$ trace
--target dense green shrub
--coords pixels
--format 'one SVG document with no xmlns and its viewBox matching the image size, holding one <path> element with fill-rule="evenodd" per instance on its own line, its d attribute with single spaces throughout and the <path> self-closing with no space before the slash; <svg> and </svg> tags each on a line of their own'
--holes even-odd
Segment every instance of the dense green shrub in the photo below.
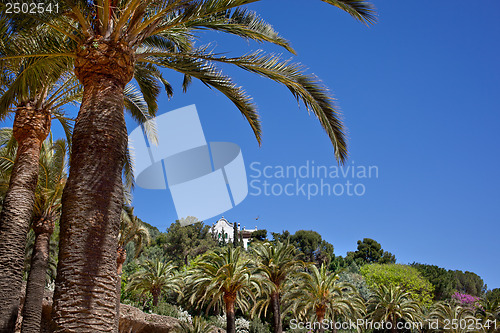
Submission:
<svg viewBox="0 0 500 333">
<path fill-rule="evenodd" d="M 429 306 L 432 302 L 434 289 L 431 283 L 421 275 L 419 271 L 415 268 L 407 265 L 397 264 L 371 264 L 369 265 L 365 265 L 360 268 L 361 275 L 365 278 L 366 282 L 370 288 L 374 289 L 380 285 L 391 286 L 399 286 L 411 294 L 413 299 L 422 305 Z"/>
<path fill-rule="evenodd" d="M 250 323 L 250 333 L 269 333 L 272 331 L 271 330 L 268 324 L 261 321 L 260 318 L 256 317 Z"/>
</svg>

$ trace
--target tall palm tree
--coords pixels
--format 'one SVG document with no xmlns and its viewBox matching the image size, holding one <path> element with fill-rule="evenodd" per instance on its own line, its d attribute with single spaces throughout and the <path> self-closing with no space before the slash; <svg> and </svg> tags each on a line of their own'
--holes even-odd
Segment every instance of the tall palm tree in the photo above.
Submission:
<svg viewBox="0 0 500 333">
<path fill-rule="evenodd" d="M 204 254 L 200 259 L 196 260 L 193 265 L 187 272 L 186 277 L 187 292 L 191 303 L 200 306 L 208 305 L 208 309 L 222 303 L 225 307 L 226 319 L 226 331 L 229 333 L 235 333 L 235 308 L 238 307 L 243 311 L 249 310 L 251 306 L 250 301 L 256 299 L 256 294 L 261 288 L 261 284 L 257 278 L 253 275 L 250 260 L 244 260 L 240 247 L 234 248 L 230 245 L 225 248 L 220 250 Z"/>
<path fill-rule="evenodd" d="M 50 239 L 54 229 L 56 219 L 60 216 L 62 192 L 65 184 L 66 174 L 66 153 L 68 149 L 65 141 L 61 139 L 54 142 L 49 138 L 43 145 L 40 159 L 41 173 L 37 188 L 35 199 L 35 204 L 32 224 L 35 235 L 35 240 L 27 283 L 25 300 L 23 308 L 23 317 L 21 333 L 35 333 L 40 332 L 41 319 L 42 313 L 42 305 L 45 283 L 45 278 L 49 259 L 50 247 Z"/>
<path fill-rule="evenodd" d="M 397 332 L 397 323 L 402 320 L 412 322 L 419 322 L 422 315 L 421 309 L 418 303 L 412 299 L 410 293 L 406 292 L 401 288 L 396 286 L 390 286 L 380 285 L 368 302 L 368 310 L 371 318 L 376 321 L 382 321 L 391 323 L 391 332 Z"/>
<path fill-rule="evenodd" d="M 207 46 L 196 48 L 194 44 L 197 31 L 210 29 L 262 42 L 270 42 L 293 52 L 287 41 L 254 13 L 241 7 L 258 0 L 94 0 L 67 0 L 59 5 L 59 12 L 19 16 L 16 23 L 25 27 L 43 22 L 43 26 L 65 39 L 65 43 L 47 43 L 44 50 L 23 50 L 19 53 L 3 55 L 0 60 L 8 60 L 23 57 L 41 57 L 54 61 L 59 58 L 71 58 L 74 62 L 76 75 L 84 87 L 84 93 L 74 132 L 70 173 L 63 197 L 60 252 L 53 311 L 56 332 L 77 332 L 79 327 L 86 327 L 97 332 L 110 332 L 114 330 L 115 318 L 116 245 L 123 194 L 121 175 L 127 143 L 127 134 L 123 112 L 123 90 L 140 64 L 151 69 L 161 67 L 177 71 L 185 75 L 184 88 L 195 78 L 223 93 L 247 119 L 259 142 L 261 133 L 257 112 L 250 98 L 216 67 L 216 63 L 231 64 L 283 84 L 316 115 L 332 141 L 336 158 L 343 163 L 347 155 L 345 137 L 340 119 L 326 88 L 319 84 L 316 77 L 306 74 L 301 65 L 291 63 L 273 55 L 258 52 L 232 58 L 215 54 Z M 358 20 L 368 24 L 374 21 L 374 12 L 370 3 L 362 0 L 322 0 L 345 11 Z M 71 291 L 71 287 L 80 291 L 76 294 Z"/>
<path fill-rule="evenodd" d="M 74 100 L 77 82 L 69 77 L 62 77 L 54 79 L 48 77 L 43 87 L 29 91 L 27 95 L 18 95 L 11 99 L 14 108 L 0 108 L 0 118 L 4 118 L 9 113 L 15 113 L 12 133 L 17 145 L 17 151 L 10 176 L 10 183 L 6 193 L 0 218 L 0 328 L 8 327 L 12 328 L 15 322 L 20 294 L 24 253 L 24 246 L 35 203 L 35 192 L 38 179 L 39 161 L 42 144 L 49 132 L 52 118 L 58 118 L 69 136 L 71 127 L 61 111 L 61 106 Z M 23 83 L 16 79 L 3 94 L 1 100 L 7 100 L 14 88 Z M 29 67 L 28 63 L 17 64 L 19 68 Z"/>
<path fill-rule="evenodd" d="M 15 322 L 19 297 L 22 272 L 19 268 L 23 256 L 21 250 L 25 241 L 33 210 L 36 182 L 35 172 L 38 172 L 38 160 L 41 144 L 50 130 L 51 121 L 54 117 L 60 121 L 70 144 L 71 140 L 72 119 L 66 117 L 63 110 L 66 105 L 75 103 L 81 100 L 83 89 L 71 71 L 73 64 L 72 59 L 62 59 L 63 61 L 53 62 L 44 58 L 29 58 L 27 59 L 16 59 L 4 63 L 0 85 L 0 120 L 10 113 L 15 113 L 14 125 L 14 139 L 20 148 L 14 162 L 9 185 L 4 201 L 4 208 L 0 216 L 0 284 L 0 328 L 11 330 Z M 159 88 L 151 78 L 161 79 L 161 74 L 149 71 L 145 72 L 143 67 L 138 66 L 137 75 L 140 86 L 148 94 L 143 94 L 129 84 L 124 90 L 126 110 L 141 124 L 147 124 L 156 111 L 156 102 L 152 102 L 159 92 Z M 20 53 L 28 47 L 44 48 L 39 42 L 46 41 L 33 39 L 32 35 L 20 33 L 16 34 L 12 33 L 9 43 L 0 43 L 0 54 Z M 132 186 L 131 165 L 130 157 L 127 150 L 127 157 L 124 170 L 127 186 Z M 146 126 L 147 135 L 154 143 L 154 128 Z M 0 17 L 0 30 L 4 30 L 8 23 Z M 47 32 L 37 28 L 38 35 L 47 38 Z"/>
<path fill-rule="evenodd" d="M 281 298 L 284 292 L 284 286 L 290 276 L 298 272 L 305 264 L 299 259 L 299 255 L 295 247 L 288 243 L 283 243 L 279 242 L 275 245 L 269 242 L 258 243 L 253 249 L 257 257 L 257 272 L 263 276 L 263 283 L 266 296 L 255 304 L 254 311 L 258 311 L 259 315 L 263 310 L 265 316 L 270 305 L 273 315 L 273 329 L 275 333 L 282 333 L 282 327 Z"/>
<path fill-rule="evenodd" d="M 343 282 L 338 281 L 338 275 L 328 271 L 325 265 L 321 265 L 319 270 L 314 264 L 308 267 L 309 272 L 301 272 L 298 280 L 292 291 L 288 296 L 294 303 L 292 308 L 294 313 L 300 318 L 310 318 L 314 317 L 320 326 L 318 331 L 323 332 L 324 330 L 323 320 L 329 318 L 333 323 L 342 317 L 359 318 L 365 313 L 364 303 L 353 286 Z M 335 324 L 332 328 L 335 329 Z"/>
<path fill-rule="evenodd" d="M 50 253 L 50 240 L 54 227 L 54 223 L 60 212 L 60 201 L 65 179 L 65 159 L 67 148 L 66 142 L 61 139 L 54 142 L 50 136 L 42 145 L 40 156 L 40 169 L 34 202 L 35 201 L 32 220 L 31 224 L 35 235 L 31 258 L 30 268 L 27 280 L 26 293 L 23 310 L 22 332 L 39 332 L 42 312 L 42 302 Z M 1 144 L 0 157 L 0 172 L 2 180 L 2 186 L 7 183 L 14 166 L 14 159 L 16 155 L 17 145 L 13 138 L 11 129 L 5 128 L 0 131 Z"/>
<path fill-rule="evenodd" d="M 154 260 L 148 260 L 141 265 L 141 269 L 132 275 L 126 290 L 136 290 L 144 292 L 150 292 L 153 298 L 153 306 L 157 306 L 162 292 L 170 290 L 180 293 L 180 285 L 181 281 L 175 270 L 176 267 L 170 262 L 166 262 L 156 257 Z"/>
</svg>

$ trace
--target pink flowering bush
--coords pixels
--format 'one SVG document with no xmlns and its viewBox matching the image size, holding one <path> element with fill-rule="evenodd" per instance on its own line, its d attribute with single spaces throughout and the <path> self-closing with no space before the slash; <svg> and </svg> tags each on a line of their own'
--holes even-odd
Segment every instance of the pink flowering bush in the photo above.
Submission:
<svg viewBox="0 0 500 333">
<path fill-rule="evenodd" d="M 457 292 L 455 292 L 452 296 L 452 298 L 460 303 L 460 305 L 470 307 L 476 307 L 478 302 L 479 302 L 479 298 L 468 294 L 464 294 Z"/>
</svg>

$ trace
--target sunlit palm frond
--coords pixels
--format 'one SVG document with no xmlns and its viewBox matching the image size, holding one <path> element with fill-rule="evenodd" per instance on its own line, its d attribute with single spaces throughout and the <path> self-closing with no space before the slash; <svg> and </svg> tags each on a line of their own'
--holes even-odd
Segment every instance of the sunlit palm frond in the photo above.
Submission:
<svg viewBox="0 0 500 333">
<path fill-rule="evenodd" d="M 261 142 L 261 130 L 259 118 L 255 105 L 252 100 L 241 87 L 238 86 L 227 76 L 211 62 L 195 58 L 181 57 L 172 57 L 168 59 L 152 56 L 139 60 L 142 61 L 157 64 L 157 65 L 174 70 L 199 80 L 209 87 L 214 88 L 219 91 L 232 101 L 241 113 L 247 120 L 251 127 L 259 143 Z"/>
<path fill-rule="evenodd" d="M 354 18 L 366 24 L 374 24 L 377 20 L 376 12 L 373 4 L 368 1 L 364 0 L 320 0 L 326 3 L 330 4 L 341 9 L 349 14 Z"/>
<path fill-rule="evenodd" d="M 262 42 L 268 42 L 283 47 L 291 53 L 295 54 L 295 51 L 291 47 L 289 42 L 278 34 L 269 23 L 266 22 L 254 12 L 246 9 L 236 8 L 237 9 L 219 12 L 214 15 L 208 16 L 198 20 L 193 20 L 187 23 L 186 26 L 196 29 L 206 29 L 225 32 L 231 34 L 247 39 Z"/>
</svg>

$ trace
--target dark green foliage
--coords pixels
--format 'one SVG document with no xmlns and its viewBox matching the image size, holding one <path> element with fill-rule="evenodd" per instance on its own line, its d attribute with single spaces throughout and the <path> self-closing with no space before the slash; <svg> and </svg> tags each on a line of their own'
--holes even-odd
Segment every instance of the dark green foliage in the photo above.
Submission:
<svg viewBox="0 0 500 333">
<path fill-rule="evenodd" d="M 216 247 L 217 243 L 212 237 L 210 231 L 210 227 L 200 222 L 185 226 L 181 226 L 178 220 L 167 229 L 167 232 L 164 239 L 165 242 L 164 253 L 167 260 L 172 260 L 177 265 L 187 264 L 188 260 L 206 252 Z"/>
<path fill-rule="evenodd" d="M 410 265 L 414 267 L 434 286 L 434 300 L 436 301 L 450 299 L 454 291 L 455 287 L 455 278 L 452 272 L 440 267 L 433 265 L 414 263 Z"/>
<path fill-rule="evenodd" d="M 329 265 L 334 255 L 334 250 L 333 245 L 325 241 L 318 232 L 310 230 L 299 230 L 294 234 L 292 235 L 286 230 L 281 233 L 277 233 L 271 232 L 273 238 L 272 243 L 276 244 L 279 242 L 284 243 L 288 242 L 296 247 L 302 255 L 304 261 L 313 262 L 318 265 L 324 264 Z"/>
<path fill-rule="evenodd" d="M 330 270 L 335 272 L 339 272 L 344 269 L 348 267 L 349 265 L 348 261 L 344 258 L 345 257 L 333 255 L 332 259 L 330 263 L 329 268 Z M 351 260 L 351 262 L 355 262 L 353 261 Z"/>
<path fill-rule="evenodd" d="M 360 265 L 367 263 L 379 263 L 384 264 L 395 263 L 396 259 L 394 255 L 389 252 L 383 250 L 380 244 L 376 241 L 372 239 L 368 238 L 364 238 L 363 241 L 359 240 L 358 241 L 357 251 L 353 252 L 348 252 L 346 258 L 347 261 L 356 261 L 357 264 Z"/>
<path fill-rule="evenodd" d="M 265 229 L 261 229 L 253 232 L 252 231 L 251 238 L 259 241 L 263 241 L 267 240 L 267 230 Z"/>
<path fill-rule="evenodd" d="M 239 243 L 238 230 L 238 223 L 234 222 L 233 225 L 233 246 L 238 246 L 243 245 Z"/>
<path fill-rule="evenodd" d="M 474 296 L 481 297 L 486 293 L 487 287 L 481 277 L 476 274 L 472 272 L 466 271 L 465 272 L 458 270 L 452 271 L 455 278 L 455 286 L 458 291 L 462 293 L 468 294 Z"/>
<path fill-rule="evenodd" d="M 271 332 L 270 328 L 268 324 L 262 322 L 259 317 L 255 317 L 250 323 L 250 332 L 248 333 L 269 333 Z"/>
<path fill-rule="evenodd" d="M 291 236 L 290 232 L 287 230 L 285 230 L 280 233 L 271 232 L 271 234 L 273 238 L 272 242 L 276 244 L 278 242 L 286 243 L 290 238 Z"/>
<path fill-rule="evenodd" d="M 486 294 L 486 299 L 491 302 L 493 302 L 496 300 L 498 300 L 500 303 L 500 288 L 496 288 L 492 290 L 488 290 Z"/>
<path fill-rule="evenodd" d="M 158 229 L 158 228 L 153 226 L 148 223 L 143 221 L 140 219 L 139 219 L 142 224 L 148 229 L 150 237 L 152 240 L 157 238 L 161 233 Z"/>
<path fill-rule="evenodd" d="M 333 245 L 323 240 L 320 234 L 314 231 L 308 230 L 298 230 L 294 235 L 290 237 L 290 243 L 294 245 L 299 251 L 303 253 L 305 260 L 316 263 L 316 264 L 320 265 L 324 263 L 328 265 L 330 262 L 333 255 L 334 250 Z"/>
<path fill-rule="evenodd" d="M 225 231 L 223 227 L 222 230 L 217 236 L 217 242 L 219 247 L 224 247 L 229 244 L 228 243 L 227 238 L 228 240 L 228 235 Z"/>
</svg>

